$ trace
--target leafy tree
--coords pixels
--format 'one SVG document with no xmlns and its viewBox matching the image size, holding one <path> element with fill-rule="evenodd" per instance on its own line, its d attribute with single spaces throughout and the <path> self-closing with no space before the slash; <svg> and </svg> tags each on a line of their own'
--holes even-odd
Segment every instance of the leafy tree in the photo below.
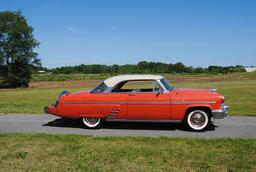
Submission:
<svg viewBox="0 0 256 172">
<path fill-rule="evenodd" d="M 174 67 L 174 72 L 179 73 L 185 72 L 185 68 L 186 68 L 184 64 L 180 62 L 179 62 L 175 64 L 174 63 L 173 69 Z"/>
<path fill-rule="evenodd" d="M 0 12 L 0 87 L 8 87 L 12 88 L 21 87 L 27 87 L 28 83 L 31 78 L 31 72 L 33 66 L 40 66 L 40 61 L 37 57 L 37 53 L 33 51 L 35 47 L 39 46 L 39 42 L 34 39 L 32 32 L 33 32 L 33 28 L 27 24 L 27 22 L 25 18 L 20 11 L 16 12 L 6 11 L 2 11 L 4 12 Z"/>
</svg>

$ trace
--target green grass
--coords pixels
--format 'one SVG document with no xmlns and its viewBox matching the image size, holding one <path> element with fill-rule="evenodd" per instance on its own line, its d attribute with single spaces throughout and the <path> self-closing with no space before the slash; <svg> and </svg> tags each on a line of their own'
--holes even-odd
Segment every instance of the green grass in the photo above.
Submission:
<svg viewBox="0 0 256 172">
<path fill-rule="evenodd" d="M 34 75 L 33 78 L 35 88 L 21 89 L 0 89 L 0 113 L 43 113 L 43 107 L 52 103 L 63 89 L 74 91 L 89 90 L 93 85 L 110 76 L 110 74 L 76 74 L 70 75 L 61 74 L 57 75 Z M 190 88 L 217 88 L 220 93 L 226 96 L 226 101 L 230 106 L 230 115 L 247 115 L 256 116 L 256 72 L 252 72 L 250 73 L 235 73 L 223 75 L 215 75 L 203 74 L 191 75 L 183 74 L 175 75 L 165 74 L 165 76 L 175 87 L 183 88 L 181 87 Z M 74 88 L 68 88 L 75 84 L 70 82 L 83 82 L 84 84 Z M 55 81 L 53 82 L 38 82 L 40 81 Z"/>
<path fill-rule="evenodd" d="M 256 171 L 256 140 L 246 139 L 248 140 L 238 139 L 209 139 L 167 138 L 163 137 L 159 138 L 133 137 L 94 137 L 71 135 L 54 135 L 38 134 L 34 135 L 28 134 L 0 134 L 0 171 L 130 171 L 216 171 Z"/>
</svg>

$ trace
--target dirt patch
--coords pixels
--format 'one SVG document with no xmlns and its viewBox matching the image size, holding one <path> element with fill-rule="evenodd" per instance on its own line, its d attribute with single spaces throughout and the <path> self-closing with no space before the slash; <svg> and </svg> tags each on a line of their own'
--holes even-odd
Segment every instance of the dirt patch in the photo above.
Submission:
<svg viewBox="0 0 256 172">
<path fill-rule="evenodd" d="M 32 82 L 29 84 L 29 88 L 61 88 L 65 87 L 70 88 L 76 88 L 81 87 L 92 88 L 96 86 L 100 81 L 101 80 L 90 80 L 88 81 L 52 81 L 36 82 Z"/>
</svg>

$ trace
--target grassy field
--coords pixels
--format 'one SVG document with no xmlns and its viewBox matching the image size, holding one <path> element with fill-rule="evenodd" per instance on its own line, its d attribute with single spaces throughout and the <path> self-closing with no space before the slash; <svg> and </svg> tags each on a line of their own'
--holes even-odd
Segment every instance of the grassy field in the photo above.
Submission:
<svg viewBox="0 0 256 172">
<path fill-rule="evenodd" d="M 172 170 L 181 171 L 256 171 L 256 140 L 228 139 L 194 139 L 172 138 L 156 138 L 134 137 L 91 137 L 71 135 L 51 135 L 39 134 L 35 135 L 25 134 L 0 134 L 0 171 L 174 171 Z"/>
<path fill-rule="evenodd" d="M 195 81 L 198 79 L 208 81 L 214 80 L 218 81 L 225 80 L 239 80 L 256 79 L 256 72 L 252 72 L 248 73 L 244 73 L 221 74 L 209 74 L 205 73 L 199 74 L 175 74 L 177 75 L 169 74 L 161 74 L 159 75 L 163 75 L 167 78 L 176 80 L 178 79 L 181 81 Z M 73 80 L 77 81 L 86 80 L 101 80 L 112 76 L 113 75 L 119 75 L 117 74 L 48 74 L 44 75 L 38 74 L 34 74 L 31 81 L 33 82 L 50 81 L 68 81 Z"/>
<path fill-rule="evenodd" d="M 219 92 L 226 96 L 226 101 L 230 106 L 230 115 L 247 115 L 256 116 L 256 73 L 244 73 L 240 74 L 220 75 L 208 75 L 204 74 L 200 75 L 166 75 L 166 77 L 175 87 L 194 88 L 217 88 Z M 30 88 L 24 89 L 10 89 L 0 90 L 0 113 L 43 113 L 43 107 L 52 103 L 56 98 L 60 92 L 64 89 L 74 92 L 75 91 L 87 90 L 94 87 L 97 83 L 102 81 L 97 79 L 96 75 L 93 75 L 93 79 L 81 81 L 82 80 L 68 81 L 55 81 L 33 82 L 30 84 Z M 99 75 L 100 78 L 104 75 Z"/>
</svg>

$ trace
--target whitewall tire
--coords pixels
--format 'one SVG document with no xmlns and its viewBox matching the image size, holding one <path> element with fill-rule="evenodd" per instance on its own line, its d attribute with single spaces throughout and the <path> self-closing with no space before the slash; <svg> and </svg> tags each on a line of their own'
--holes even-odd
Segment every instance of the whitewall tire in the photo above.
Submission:
<svg viewBox="0 0 256 172">
<path fill-rule="evenodd" d="M 187 125 L 188 125 L 190 129 L 197 131 L 201 131 L 205 129 L 209 126 L 210 121 L 208 113 L 202 110 L 196 109 L 198 110 L 194 110 L 188 113 L 186 121 L 187 121 Z"/>
<path fill-rule="evenodd" d="M 83 117 L 82 120 L 83 123 L 86 128 L 91 128 L 91 129 L 95 128 L 99 128 L 100 127 L 102 122 L 101 118 L 91 118 Z"/>
</svg>

